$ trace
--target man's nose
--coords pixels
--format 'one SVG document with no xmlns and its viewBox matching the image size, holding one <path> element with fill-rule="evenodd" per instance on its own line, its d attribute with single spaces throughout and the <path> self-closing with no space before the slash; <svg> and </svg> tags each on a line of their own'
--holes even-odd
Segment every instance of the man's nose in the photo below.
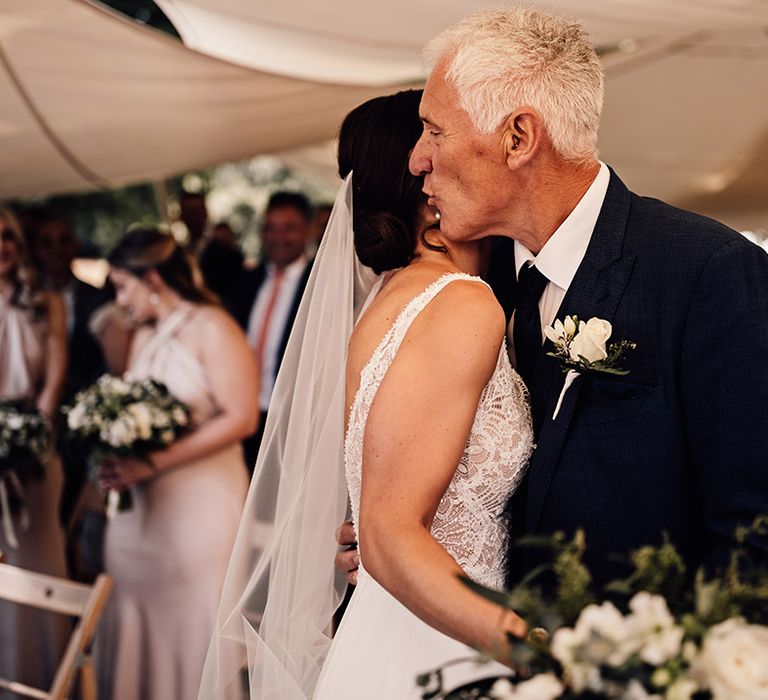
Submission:
<svg viewBox="0 0 768 700">
<path fill-rule="evenodd" d="M 409 169 L 412 175 L 419 176 L 431 172 L 432 169 L 431 158 L 425 143 L 424 135 L 422 134 L 412 151 L 409 158 Z"/>
</svg>

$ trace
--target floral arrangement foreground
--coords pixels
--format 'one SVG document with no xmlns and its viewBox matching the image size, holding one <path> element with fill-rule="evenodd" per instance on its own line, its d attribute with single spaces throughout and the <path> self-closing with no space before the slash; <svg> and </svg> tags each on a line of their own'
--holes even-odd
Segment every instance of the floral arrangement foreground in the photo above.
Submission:
<svg viewBox="0 0 768 700">
<path fill-rule="evenodd" d="M 572 700 L 768 700 L 768 572 L 750 559 L 745 543 L 768 535 L 768 516 L 761 516 L 749 527 L 739 529 L 735 534 L 738 545 L 722 575 L 709 578 L 702 569 L 690 577 L 678 552 L 668 540 L 659 547 L 645 546 L 631 554 L 632 572 L 628 578 L 609 583 L 598 598 L 583 559 L 586 548 L 584 534 L 578 531 L 571 541 L 559 533 L 551 538 L 528 537 L 521 544 L 553 549 L 553 565 L 540 567 L 510 592 L 492 591 L 465 578 L 465 583 L 480 594 L 517 613 L 528 623 L 530 632 L 525 640 L 510 638 L 510 651 L 504 661 L 518 671 L 507 678 L 488 679 L 452 690 L 443 689 L 442 668 L 426 673 L 416 681 L 425 688 L 421 697 L 457 700 Z M 554 577 L 554 587 L 546 594 L 536 581 L 546 574 Z"/>
</svg>

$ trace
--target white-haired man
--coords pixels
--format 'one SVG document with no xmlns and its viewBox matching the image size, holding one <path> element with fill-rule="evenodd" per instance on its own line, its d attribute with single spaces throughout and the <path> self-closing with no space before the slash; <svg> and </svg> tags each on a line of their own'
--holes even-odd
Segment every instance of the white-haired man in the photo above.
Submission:
<svg viewBox="0 0 768 700">
<path fill-rule="evenodd" d="M 691 566 L 725 561 L 735 527 L 768 510 L 765 447 L 768 443 L 768 256 L 737 233 L 714 221 L 633 194 L 597 156 L 597 138 L 603 95 L 603 73 L 596 53 L 580 24 L 529 9 L 511 8 L 476 13 L 449 28 L 429 43 L 424 52 L 431 71 L 420 106 L 424 130 L 410 158 L 411 172 L 424 175 L 424 191 L 441 213 L 441 232 L 457 241 L 501 235 L 488 273 L 509 319 L 510 350 L 531 394 L 537 448 L 529 466 L 528 479 L 508 507 L 512 534 L 585 529 L 594 577 L 601 582 L 621 573 L 610 555 L 660 541 L 666 532 Z M 581 373 L 556 411 L 565 378 L 543 335 L 543 327 L 572 314 L 611 322 L 614 339 L 630 340 L 638 346 L 622 360 L 627 376 Z M 529 553 L 510 551 L 511 581 L 535 565 Z M 353 566 L 350 553 L 338 557 L 339 566 Z M 765 542 L 753 543 L 765 555 Z"/>
</svg>

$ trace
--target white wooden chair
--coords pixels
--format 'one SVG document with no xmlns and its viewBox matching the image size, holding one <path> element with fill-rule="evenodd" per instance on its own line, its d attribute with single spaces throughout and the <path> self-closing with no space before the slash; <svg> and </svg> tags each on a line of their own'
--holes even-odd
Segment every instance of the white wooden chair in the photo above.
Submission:
<svg viewBox="0 0 768 700">
<path fill-rule="evenodd" d="M 3 688 L 25 697 L 49 700 L 64 700 L 69 697 L 76 673 L 79 669 L 82 700 L 96 700 L 96 688 L 94 671 L 89 653 L 89 647 L 99 619 L 107 601 L 111 587 L 111 578 L 101 574 L 93 585 L 86 585 L 0 563 L 0 599 L 78 618 L 58 667 L 51 687 L 47 690 L 37 689 L 9 679 L 0 678 L 0 694 Z"/>
</svg>

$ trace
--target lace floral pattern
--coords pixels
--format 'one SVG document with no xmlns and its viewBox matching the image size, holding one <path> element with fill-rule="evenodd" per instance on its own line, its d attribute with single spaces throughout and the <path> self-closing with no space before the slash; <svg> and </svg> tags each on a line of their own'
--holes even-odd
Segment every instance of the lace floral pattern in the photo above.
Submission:
<svg viewBox="0 0 768 700">
<path fill-rule="evenodd" d="M 523 382 L 510 365 L 505 345 L 502 344 L 494 373 L 482 393 L 467 444 L 455 474 L 440 502 L 431 529 L 432 535 L 448 551 L 471 578 L 486 585 L 498 588 L 503 586 L 503 558 L 506 548 L 507 525 L 502 515 L 507 499 L 520 482 L 533 447 L 530 411 Z M 358 523 L 364 433 L 368 414 L 378 389 L 414 319 L 446 285 L 455 280 L 483 281 L 471 275 L 457 273 L 442 276 L 406 305 L 361 372 L 360 385 L 351 407 L 345 443 L 345 467 L 354 523 Z"/>
</svg>

